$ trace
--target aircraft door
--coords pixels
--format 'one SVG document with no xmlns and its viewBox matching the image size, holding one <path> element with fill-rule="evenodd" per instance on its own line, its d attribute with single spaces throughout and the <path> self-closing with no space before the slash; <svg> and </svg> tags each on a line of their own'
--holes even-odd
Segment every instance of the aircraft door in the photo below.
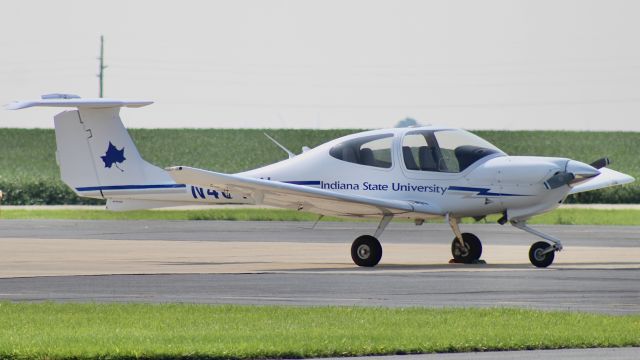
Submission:
<svg viewBox="0 0 640 360">
<path fill-rule="evenodd" d="M 393 189 L 411 196 L 413 200 L 432 201 L 441 201 L 442 197 L 446 195 L 448 187 L 452 184 L 458 183 L 463 175 L 457 172 L 451 172 L 452 165 L 440 151 L 433 135 L 433 131 L 423 131 L 408 132 L 399 140 L 398 162 L 404 176 L 403 180 L 394 184 Z"/>
<path fill-rule="evenodd" d="M 400 143 L 400 159 L 401 167 L 408 178 L 419 179 L 449 180 L 451 179 L 460 178 L 460 176 L 456 161 L 451 155 L 441 150 L 437 145 L 437 141 L 432 130 L 405 134 Z"/>
</svg>

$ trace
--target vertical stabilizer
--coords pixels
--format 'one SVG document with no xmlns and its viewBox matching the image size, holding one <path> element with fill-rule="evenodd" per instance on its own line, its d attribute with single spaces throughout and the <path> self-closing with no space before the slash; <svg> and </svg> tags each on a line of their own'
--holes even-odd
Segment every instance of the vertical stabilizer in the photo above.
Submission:
<svg viewBox="0 0 640 360">
<path fill-rule="evenodd" d="M 56 107 L 77 108 L 77 110 L 65 111 L 56 115 L 54 119 L 57 149 L 57 157 L 63 181 L 81 196 L 104 198 L 117 197 L 121 198 L 142 197 L 159 193 L 185 193 L 185 185 L 175 183 L 164 170 L 145 161 L 140 155 L 123 124 L 119 115 L 121 107 L 141 107 L 151 104 L 151 101 L 127 101 L 112 99 L 83 99 L 76 95 L 62 94 L 47 94 L 38 100 L 13 102 L 5 107 L 10 110 L 15 110 L 33 107 Z"/>
<path fill-rule="evenodd" d="M 150 190 L 171 187 L 176 184 L 164 170 L 148 163 L 141 157 L 119 116 L 120 107 L 94 108 L 81 108 L 79 110 L 62 112 L 54 117 L 57 148 L 57 155 L 63 181 L 81 196 L 105 197 L 105 192 L 115 195 L 130 190 Z"/>
</svg>

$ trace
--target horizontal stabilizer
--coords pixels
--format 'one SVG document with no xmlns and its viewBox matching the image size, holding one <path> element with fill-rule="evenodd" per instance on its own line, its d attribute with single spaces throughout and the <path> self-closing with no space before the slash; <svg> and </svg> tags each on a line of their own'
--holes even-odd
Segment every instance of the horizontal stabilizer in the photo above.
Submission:
<svg viewBox="0 0 640 360">
<path fill-rule="evenodd" d="M 112 99 L 98 98 L 85 98 L 69 98 L 61 97 L 59 98 L 50 98 L 26 101 L 16 101 L 6 105 L 6 109 L 11 110 L 16 110 L 34 107 L 65 107 L 88 108 L 92 108 L 97 109 L 101 108 L 124 107 L 140 107 L 152 104 L 154 101 L 139 100 L 141 101 L 129 101 Z"/>
</svg>

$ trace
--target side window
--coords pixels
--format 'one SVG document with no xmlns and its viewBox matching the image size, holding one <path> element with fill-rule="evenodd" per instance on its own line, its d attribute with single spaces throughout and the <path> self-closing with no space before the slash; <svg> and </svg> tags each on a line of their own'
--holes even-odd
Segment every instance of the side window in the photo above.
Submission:
<svg viewBox="0 0 640 360">
<path fill-rule="evenodd" d="M 331 156 L 340 160 L 363 165 L 384 168 L 390 168 L 392 164 L 391 150 L 393 138 L 393 134 L 383 134 L 353 139 L 339 144 L 333 147 L 329 152 Z"/>
<path fill-rule="evenodd" d="M 416 133 L 412 134 L 407 134 L 404 138 L 402 144 L 402 153 L 405 166 L 408 170 L 436 171 L 440 171 L 437 160 L 438 158 L 436 152 L 433 147 L 429 146 L 426 135 L 422 133 Z"/>
</svg>

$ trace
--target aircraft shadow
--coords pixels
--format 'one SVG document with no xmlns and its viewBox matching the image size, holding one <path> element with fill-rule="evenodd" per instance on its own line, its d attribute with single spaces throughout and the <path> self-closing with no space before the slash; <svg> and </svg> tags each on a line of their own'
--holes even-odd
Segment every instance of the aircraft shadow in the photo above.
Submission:
<svg viewBox="0 0 640 360">
<path fill-rule="evenodd" d="M 354 265 L 352 268 L 338 267 L 312 267 L 292 269 L 285 270 L 288 272 L 345 272 L 360 273 L 383 272 L 419 272 L 446 271 L 483 270 L 483 269 L 496 271 L 505 270 L 541 270 L 530 264 L 472 264 L 447 263 L 443 264 L 381 264 L 375 267 L 371 268 L 358 267 Z M 583 270 L 640 270 L 640 261 L 638 262 L 608 262 L 586 263 L 562 263 L 551 265 L 548 269 L 557 271 L 578 269 Z"/>
<path fill-rule="evenodd" d="M 341 267 L 313 267 L 293 269 L 287 271 L 298 271 L 303 272 L 307 271 L 320 272 L 355 272 L 353 273 L 364 272 L 397 271 L 397 272 L 414 271 L 454 271 L 464 269 L 526 269 L 531 268 L 531 265 L 523 264 L 451 264 L 446 263 L 442 264 L 381 264 L 372 268 L 352 266 L 354 267 L 345 268 L 343 263 Z"/>
</svg>

